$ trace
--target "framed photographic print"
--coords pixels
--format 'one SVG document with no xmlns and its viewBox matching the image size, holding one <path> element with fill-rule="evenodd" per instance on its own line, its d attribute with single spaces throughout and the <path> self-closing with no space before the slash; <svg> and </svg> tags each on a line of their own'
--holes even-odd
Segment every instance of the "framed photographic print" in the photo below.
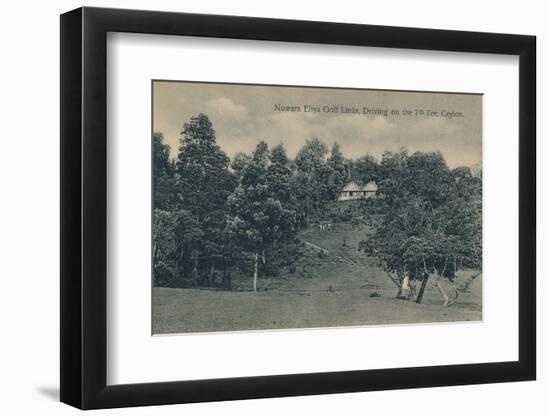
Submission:
<svg viewBox="0 0 550 417">
<path fill-rule="evenodd" d="M 533 380 L 536 374 L 535 185 L 535 37 L 528 36 L 129 10 L 83 8 L 61 15 L 61 267 L 61 401 L 85 409 Z"/>
</svg>

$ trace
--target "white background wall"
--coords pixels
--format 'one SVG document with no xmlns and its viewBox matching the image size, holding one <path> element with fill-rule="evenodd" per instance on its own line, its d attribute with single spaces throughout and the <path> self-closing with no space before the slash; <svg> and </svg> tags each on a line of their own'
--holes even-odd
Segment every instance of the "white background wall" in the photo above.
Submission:
<svg viewBox="0 0 550 417">
<path fill-rule="evenodd" d="M 0 321 L 2 332 L 0 347 L 0 408 L 2 415 L 75 415 L 78 411 L 57 402 L 58 392 L 59 231 L 59 14 L 82 5 L 76 1 L 64 0 L 53 3 L 33 1 L 4 2 L 1 15 L 0 116 L 2 131 L 0 142 L 0 180 L 3 198 L 0 207 Z M 85 5 L 334 21 L 388 25 L 533 34 L 538 36 L 538 158 L 539 264 L 543 264 L 550 248 L 550 220 L 541 214 L 550 210 L 549 191 L 542 188 L 550 176 L 550 165 L 542 166 L 550 155 L 550 146 L 542 140 L 549 128 L 542 116 L 550 97 L 549 84 L 543 73 L 548 73 L 550 30 L 544 1 L 499 2 L 423 0 L 400 0 L 361 2 L 341 0 L 334 2 L 283 0 L 268 2 L 241 0 L 203 0 L 199 2 L 128 0 L 116 2 L 89 0 Z M 519 415 L 539 416 L 548 415 L 550 407 L 546 397 L 550 391 L 549 331 L 550 306 L 541 302 L 550 289 L 544 270 L 539 267 L 538 381 L 536 382 L 292 398 L 113 410 L 93 413 L 99 415 L 179 415 L 208 416 L 349 415 L 389 416 L 405 413 L 410 416 Z"/>
</svg>

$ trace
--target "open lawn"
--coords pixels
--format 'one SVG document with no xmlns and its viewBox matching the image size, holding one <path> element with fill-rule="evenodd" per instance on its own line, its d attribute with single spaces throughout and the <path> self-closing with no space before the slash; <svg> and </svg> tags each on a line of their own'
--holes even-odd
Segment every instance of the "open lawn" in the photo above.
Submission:
<svg viewBox="0 0 550 417">
<path fill-rule="evenodd" d="M 259 278 L 259 291 L 255 293 L 249 291 L 252 276 L 235 276 L 233 280 L 235 291 L 219 291 L 211 289 L 191 289 L 153 288 L 153 334 L 174 333 L 321 327 L 446 322 L 453 321 L 478 321 L 482 319 L 482 275 L 472 281 L 471 276 L 476 271 L 461 271 L 455 286 L 467 289 L 460 293 L 454 305 L 446 307 L 442 305 L 441 295 L 434 286 L 428 284 L 422 304 L 395 299 L 396 287 L 374 261 L 357 250 L 358 242 L 365 237 L 367 229 L 365 225 L 337 225 L 330 231 L 323 231 L 313 228 L 300 233 L 300 238 L 304 243 L 304 254 L 295 273 L 288 273 L 276 278 Z"/>
</svg>

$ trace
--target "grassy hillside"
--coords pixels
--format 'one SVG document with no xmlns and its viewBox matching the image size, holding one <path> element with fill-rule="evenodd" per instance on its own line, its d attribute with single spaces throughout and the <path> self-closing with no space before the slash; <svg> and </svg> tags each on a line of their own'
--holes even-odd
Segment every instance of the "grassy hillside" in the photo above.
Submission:
<svg viewBox="0 0 550 417">
<path fill-rule="evenodd" d="M 368 258 L 357 248 L 361 240 L 368 239 L 369 226 L 359 221 L 353 223 L 331 223 L 330 230 L 322 230 L 318 225 L 299 233 L 302 255 L 296 264 L 294 273 L 285 272 L 279 277 L 259 277 L 259 293 L 251 292 L 251 276 L 235 275 L 233 281 L 234 291 L 216 291 L 212 290 L 153 288 L 153 333 L 165 333 L 294 328 L 337 326 L 481 320 L 482 277 L 471 280 L 472 271 L 461 271 L 457 280 L 457 288 L 468 287 L 466 292 L 461 292 L 454 306 L 443 307 L 441 297 L 434 286 L 428 284 L 422 305 L 407 301 L 395 299 L 396 287 L 374 260 Z"/>
</svg>

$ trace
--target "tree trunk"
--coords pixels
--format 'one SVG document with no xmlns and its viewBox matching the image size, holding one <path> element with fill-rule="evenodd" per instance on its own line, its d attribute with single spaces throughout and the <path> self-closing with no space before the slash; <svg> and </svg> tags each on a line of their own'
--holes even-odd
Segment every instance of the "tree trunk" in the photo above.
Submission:
<svg viewBox="0 0 550 417">
<path fill-rule="evenodd" d="M 153 261 L 155 265 L 157 261 L 159 257 L 158 255 L 157 244 L 154 240 L 153 247 Z"/>
<path fill-rule="evenodd" d="M 306 196 L 306 228 L 309 228 L 309 196 Z"/>
<path fill-rule="evenodd" d="M 253 286 L 253 291 L 255 292 L 257 291 L 257 287 L 258 269 L 258 259 L 259 255 L 257 250 L 255 254 L 254 267 Z"/>
<path fill-rule="evenodd" d="M 432 284 L 437 287 L 441 294 L 443 298 L 443 305 L 446 306 L 447 306 L 449 302 L 449 298 L 441 285 L 439 277 L 435 279 L 435 284 Z"/>
<path fill-rule="evenodd" d="M 457 300 L 459 296 L 459 292 L 458 289 L 453 281 L 450 281 L 450 283 L 452 287 L 454 294 L 454 299 L 448 303 L 448 306 L 450 306 L 456 303 L 456 299 Z"/>
<path fill-rule="evenodd" d="M 416 279 L 410 281 L 410 288 L 409 293 L 408 300 L 412 300 L 412 301 L 416 300 L 416 286 L 417 282 Z"/>
<path fill-rule="evenodd" d="M 395 298 L 399 299 L 402 298 L 402 290 L 400 286 L 399 288 Z"/>
<path fill-rule="evenodd" d="M 231 276 L 231 271 L 226 267 L 224 271 L 224 278 L 223 276 L 224 284 L 224 289 L 226 290 L 230 290 L 232 289 Z"/>
<path fill-rule="evenodd" d="M 214 284 L 213 282 L 214 266 L 212 263 L 209 275 L 209 285 L 213 285 Z"/>
<path fill-rule="evenodd" d="M 401 296 L 402 291 L 401 288 L 401 284 L 398 279 L 394 278 L 391 274 L 390 272 L 386 271 L 386 272 L 390 279 L 396 286 L 398 288 L 398 292 L 396 296 L 396 298 L 400 298 Z"/>
<path fill-rule="evenodd" d="M 191 272 L 191 278 L 193 285 L 197 286 L 201 286 L 200 277 L 196 268 L 193 268 Z"/>
<path fill-rule="evenodd" d="M 429 274 L 425 273 L 423 277 L 422 283 L 416 300 L 416 303 L 421 304 L 427 283 L 429 278 Z"/>
</svg>

